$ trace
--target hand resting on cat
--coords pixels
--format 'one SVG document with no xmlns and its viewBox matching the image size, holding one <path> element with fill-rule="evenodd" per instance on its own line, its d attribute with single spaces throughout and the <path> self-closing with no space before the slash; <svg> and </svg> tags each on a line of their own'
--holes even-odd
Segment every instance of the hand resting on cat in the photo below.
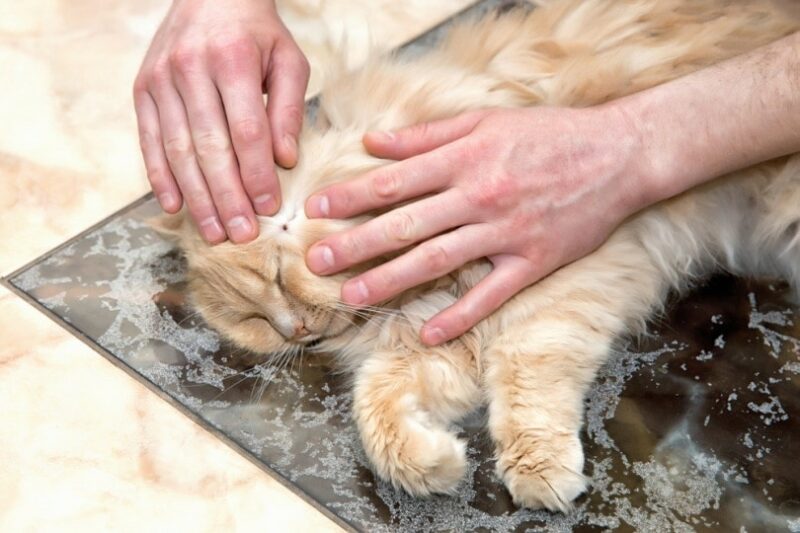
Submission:
<svg viewBox="0 0 800 533">
<path fill-rule="evenodd" d="M 683 291 L 713 271 L 724 269 L 738 274 L 782 276 L 800 289 L 800 156 L 792 155 L 730 174 L 637 213 L 615 230 L 594 252 L 552 273 L 521 291 L 456 339 L 437 346 L 423 345 L 418 333 L 423 323 L 464 296 L 492 272 L 491 262 L 480 259 L 381 301 L 379 306 L 353 306 L 340 300 L 343 283 L 403 251 L 395 250 L 327 277 L 312 273 L 304 259 L 312 243 L 380 216 L 380 209 L 349 219 L 307 218 L 303 205 L 310 194 L 391 164 L 366 152 L 361 141 L 365 131 L 395 129 L 488 108 L 525 109 L 537 106 L 585 108 L 634 94 L 797 32 L 798 25 L 766 0 L 559 0 L 526 13 L 516 12 L 455 28 L 437 49 L 416 59 L 376 58 L 359 70 L 334 75 L 323 93 L 319 122 L 302 128 L 300 158 L 293 170 L 278 170 L 284 202 L 275 217 L 259 217 L 260 237 L 246 244 L 209 246 L 183 213 L 158 220 L 159 230 L 175 239 L 188 258 L 190 299 L 208 323 L 243 348 L 269 359 L 313 349 L 332 353 L 339 367 L 353 376 L 353 417 L 376 475 L 417 496 L 457 491 L 466 466 L 465 448 L 451 424 L 482 404 L 488 404 L 488 431 L 495 445 L 497 473 L 520 506 L 566 511 L 587 485 L 580 437 L 584 395 L 617 338 L 642 333 L 648 318 L 662 308 L 669 290 Z"/>
<path fill-rule="evenodd" d="M 134 98 L 142 152 L 149 181 L 157 199 L 165 212 L 176 213 L 184 202 L 205 240 L 217 244 L 229 237 L 233 242 L 248 242 L 258 235 L 257 215 L 274 215 L 282 201 L 273 158 L 286 167 L 294 166 L 297 158 L 297 138 L 303 118 L 303 99 L 309 76 L 309 64 L 278 15 L 274 0 L 174 0 L 150 46 L 134 84 Z M 264 108 L 263 91 L 269 94 L 268 106 Z"/>
<path fill-rule="evenodd" d="M 450 307 L 431 319 L 420 332 L 425 344 L 438 344 L 462 334 L 520 290 L 560 267 L 596 249 L 622 220 L 643 208 L 730 171 L 800 150 L 800 32 L 767 46 L 647 90 L 600 105 L 583 109 L 556 108 L 500 109 L 471 112 L 449 119 L 417 125 L 391 133 L 371 132 L 364 137 L 367 148 L 377 157 L 408 160 L 330 187 L 313 195 L 305 205 L 308 216 L 345 218 L 376 209 L 383 209 L 425 195 L 424 199 L 403 205 L 365 224 L 313 245 L 306 260 L 316 274 L 329 274 L 416 242 L 420 244 L 398 257 L 346 282 L 341 293 L 345 303 L 373 305 L 480 257 L 488 257 L 494 268 L 489 276 Z"/>
</svg>

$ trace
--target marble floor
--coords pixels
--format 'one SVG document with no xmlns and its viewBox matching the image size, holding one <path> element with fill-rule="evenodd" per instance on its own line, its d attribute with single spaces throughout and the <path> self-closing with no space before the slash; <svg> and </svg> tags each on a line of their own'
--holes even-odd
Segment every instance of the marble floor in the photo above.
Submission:
<svg viewBox="0 0 800 533">
<path fill-rule="evenodd" d="M 5 288 L 0 287 L 0 484 L 0 531 L 178 530 L 262 530 L 265 523 L 276 530 L 336 530 L 336 525 L 273 478 L 98 354 L 77 338 Z M 148 188 L 140 159 L 131 95 L 132 82 L 151 35 L 168 7 L 169 0 L 28 0 L 0 2 L 0 124 L 0 276 L 5 276 L 147 193 Z M 465 7 L 470 0 L 405 1 L 379 0 L 278 0 L 280 11 L 313 65 L 309 94 L 317 91 L 324 66 L 333 53 L 343 53 L 355 65 L 371 47 L 390 50 Z"/>
<path fill-rule="evenodd" d="M 579 499 L 574 513 L 559 515 L 517 509 L 494 477 L 480 412 L 462 423 L 469 441 L 470 474 L 458 496 L 420 501 L 405 497 L 372 477 L 347 418 L 349 396 L 321 357 L 267 376 L 274 385 L 264 391 L 256 386 L 270 369 L 234 369 L 230 348 L 188 314 L 183 299 L 183 265 L 179 256 L 142 222 L 157 209 L 149 197 L 139 158 L 129 94 L 131 81 L 148 39 L 166 8 L 164 0 L 35 0 L 22 5 L 0 4 L 0 62 L 12 83 L 0 86 L 0 135 L 0 273 L 8 284 L 0 290 L 0 530 L 257 530 L 318 531 L 354 527 L 365 530 L 642 531 L 800 531 L 800 476 L 794 452 L 800 444 L 800 321 L 784 284 L 773 280 L 749 281 L 719 276 L 673 306 L 648 339 L 621 348 L 604 369 L 588 400 L 584 440 L 593 491 Z M 393 48 L 467 6 L 464 0 L 398 2 L 358 0 L 293 0 L 280 3 L 281 10 L 312 64 L 311 94 L 319 86 L 324 64 L 346 42 L 348 61 L 359 62 L 370 46 Z"/>
</svg>

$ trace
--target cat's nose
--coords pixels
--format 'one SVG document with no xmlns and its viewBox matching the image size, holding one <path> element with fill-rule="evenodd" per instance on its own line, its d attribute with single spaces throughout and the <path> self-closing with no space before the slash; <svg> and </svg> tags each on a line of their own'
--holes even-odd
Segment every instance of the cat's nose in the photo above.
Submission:
<svg viewBox="0 0 800 533">
<path fill-rule="evenodd" d="M 304 323 L 302 320 L 294 321 L 294 332 L 293 339 L 301 338 L 310 334 L 310 333 L 306 328 Z"/>
</svg>

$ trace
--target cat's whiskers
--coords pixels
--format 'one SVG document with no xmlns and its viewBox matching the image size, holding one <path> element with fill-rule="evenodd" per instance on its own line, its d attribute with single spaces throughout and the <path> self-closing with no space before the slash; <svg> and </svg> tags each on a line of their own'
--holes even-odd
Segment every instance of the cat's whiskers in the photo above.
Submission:
<svg viewBox="0 0 800 533">
<path fill-rule="evenodd" d="M 253 376 L 247 373 L 253 369 L 248 369 L 248 371 L 244 371 L 241 373 L 245 375 L 231 385 L 223 388 L 219 393 L 206 402 L 212 402 L 216 400 L 225 393 L 233 389 L 246 380 Z"/>
<path fill-rule="evenodd" d="M 272 370 L 272 372 L 268 373 L 268 377 L 264 378 L 264 371 L 262 370 L 256 377 L 257 381 L 251 390 L 250 397 L 250 403 L 255 403 L 261 399 L 268 386 L 272 381 L 273 377 L 277 374 L 277 370 Z M 272 365 L 266 365 L 271 368 L 272 368 Z M 260 370 L 263 369 L 260 365 Z M 258 400 L 255 399 L 257 395 Z"/>
<path fill-rule="evenodd" d="M 277 354 L 269 361 L 268 366 L 273 369 L 268 378 L 264 378 L 262 373 L 258 377 L 261 381 L 252 389 L 250 399 L 251 403 L 255 403 L 260 402 L 266 390 L 273 380 L 277 376 L 291 363 L 297 358 L 299 352 L 301 356 L 305 346 L 299 345 L 291 345 Z"/>
<path fill-rule="evenodd" d="M 180 320 L 176 322 L 176 325 L 180 327 L 187 321 L 200 315 L 200 311 L 197 311 L 190 313 L 185 316 Z"/>
<path fill-rule="evenodd" d="M 305 345 L 300 345 L 297 350 L 295 354 L 291 358 L 288 371 L 291 375 L 295 370 L 295 364 L 298 364 L 298 366 L 302 366 L 301 364 L 302 358 L 305 352 Z"/>
<path fill-rule="evenodd" d="M 403 311 L 381 307 L 373 306 L 356 306 L 342 302 L 335 302 L 335 306 L 341 310 L 358 316 L 367 320 L 375 318 L 377 316 L 381 318 L 389 318 L 403 322 L 415 326 L 415 322 L 406 315 Z"/>
</svg>

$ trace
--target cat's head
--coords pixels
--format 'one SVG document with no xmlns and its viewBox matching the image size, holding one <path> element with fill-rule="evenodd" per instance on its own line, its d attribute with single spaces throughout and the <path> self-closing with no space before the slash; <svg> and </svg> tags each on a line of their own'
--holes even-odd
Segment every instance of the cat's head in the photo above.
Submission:
<svg viewBox="0 0 800 533">
<path fill-rule="evenodd" d="M 175 240 L 187 258 L 190 301 L 207 323 L 241 347 L 260 354 L 275 354 L 339 335 L 353 324 L 356 318 L 339 304 L 341 284 L 356 271 L 323 277 L 313 274 L 305 264 L 305 255 L 309 247 L 324 236 L 348 228 L 363 219 L 343 221 L 306 218 L 303 205 L 309 194 L 329 184 L 349 178 L 376 167 L 381 161 L 366 155 L 356 132 L 337 132 L 329 134 L 304 132 L 300 144 L 302 151 L 297 166 L 290 170 L 279 170 L 283 200 L 281 210 L 274 217 L 258 217 L 261 232 L 253 242 L 237 245 L 227 242 L 214 246 L 204 242 L 185 212 L 159 217 L 152 222 L 157 230 Z"/>
</svg>

